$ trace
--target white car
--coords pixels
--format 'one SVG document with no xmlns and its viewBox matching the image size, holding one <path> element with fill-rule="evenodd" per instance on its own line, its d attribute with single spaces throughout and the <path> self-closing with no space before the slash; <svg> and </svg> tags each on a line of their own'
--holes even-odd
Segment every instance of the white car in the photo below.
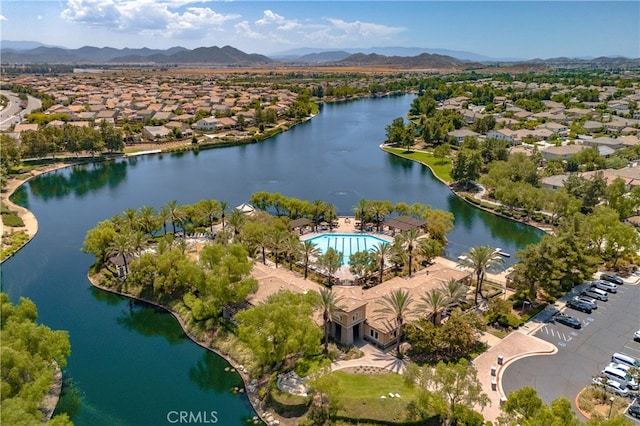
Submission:
<svg viewBox="0 0 640 426">
<path fill-rule="evenodd" d="M 622 397 L 626 397 L 629 395 L 629 391 L 626 387 L 622 386 L 619 382 L 610 379 L 606 380 L 605 389 L 608 392 L 616 394 Z M 598 376 L 592 379 L 592 384 L 598 386 L 603 386 L 604 381 L 602 377 Z"/>
<path fill-rule="evenodd" d="M 637 330 L 634 334 L 634 340 L 640 342 L 640 330 Z"/>
</svg>

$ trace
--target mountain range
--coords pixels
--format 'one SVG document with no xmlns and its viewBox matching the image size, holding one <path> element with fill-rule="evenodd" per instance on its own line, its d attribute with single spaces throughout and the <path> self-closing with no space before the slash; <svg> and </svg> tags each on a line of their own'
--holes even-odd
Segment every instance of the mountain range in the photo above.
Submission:
<svg viewBox="0 0 640 426">
<path fill-rule="evenodd" d="M 245 66 L 263 65 L 272 63 L 321 64 L 333 64 L 345 66 L 382 66 L 412 68 L 459 69 L 500 62 L 542 64 L 551 65 L 593 63 L 616 65 L 628 63 L 638 64 L 640 59 L 629 59 L 621 57 L 604 57 L 592 59 L 582 58 L 560 58 L 542 59 L 492 58 L 476 54 L 472 52 L 408 47 L 375 47 L 363 49 L 352 49 L 334 50 L 303 48 L 276 53 L 267 56 L 259 54 L 249 54 L 230 46 L 219 47 L 215 46 L 190 49 L 178 46 L 167 49 L 94 47 L 88 46 L 76 49 L 44 45 L 38 42 L 1 40 L 0 44 L 1 64 L 75 64 L 79 65 L 120 64 L 191 64 Z"/>
</svg>

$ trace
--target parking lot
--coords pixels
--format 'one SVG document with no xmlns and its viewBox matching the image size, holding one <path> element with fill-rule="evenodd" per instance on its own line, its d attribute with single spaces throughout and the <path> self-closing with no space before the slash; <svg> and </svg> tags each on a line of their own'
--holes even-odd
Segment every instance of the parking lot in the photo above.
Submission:
<svg viewBox="0 0 640 426">
<path fill-rule="evenodd" d="M 598 301 L 598 308 L 589 314 L 565 307 L 563 302 L 577 295 L 587 286 L 582 285 L 575 288 L 571 294 L 558 301 L 553 309 L 547 308 L 548 318 L 555 309 L 578 319 L 581 323 L 581 329 L 575 329 L 549 319 L 535 332 L 535 336 L 554 344 L 558 349 L 557 354 L 551 356 L 529 357 L 516 361 L 507 368 L 502 377 L 502 385 L 506 394 L 525 386 L 534 387 L 546 404 L 561 396 L 569 398 L 573 402 L 579 391 L 590 384 L 592 379 L 610 362 L 611 355 L 615 352 L 622 352 L 640 359 L 640 343 L 633 340 L 634 332 L 640 329 L 640 285 L 634 284 L 618 285 L 618 293 L 609 295 L 609 302 Z"/>
</svg>

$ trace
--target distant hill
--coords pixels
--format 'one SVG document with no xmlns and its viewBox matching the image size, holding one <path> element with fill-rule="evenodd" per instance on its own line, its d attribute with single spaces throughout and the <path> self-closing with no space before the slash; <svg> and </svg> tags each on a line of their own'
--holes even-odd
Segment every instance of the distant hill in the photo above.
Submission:
<svg viewBox="0 0 640 426">
<path fill-rule="evenodd" d="M 169 63 L 184 64 L 209 63 L 222 64 L 252 64 L 273 62 L 270 58 L 262 55 L 245 53 L 230 46 L 220 47 L 203 47 L 192 50 L 181 47 L 173 47 L 165 50 L 144 48 L 136 49 L 125 48 L 121 49 L 106 47 L 100 48 L 88 46 L 77 49 L 68 49 L 56 47 L 39 46 L 34 48 L 22 51 L 3 47 L 1 53 L 2 63 L 37 64 L 41 63 L 58 64 L 90 64 L 113 63 L 154 63 L 165 64 Z"/>
<path fill-rule="evenodd" d="M 15 51 L 21 51 L 28 50 L 43 46 L 50 47 L 62 47 L 58 46 L 47 45 L 39 42 L 31 41 L 24 41 L 4 40 L 0 40 L 0 49 L 9 49 Z"/>
<path fill-rule="evenodd" d="M 414 56 L 407 57 L 401 56 L 387 56 L 375 54 L 365 54 L 357 53 L 337 62 L 342 65 L 359 66 L 370 66 L 408 68 L 443 69 L 463 69 L 471 67 L 482 67 L 483 64 L 476 62 L 463 61 L 449 56 L 424 53 Z"/>
<path fill-rule="evenodd" d="M 325 51 L 327 52 L 312 53 L 300 56 L 295 58 L 291 58 L 291 62 L 316 63 L 330 62 L 334 62 L 339 61 L 348 57 L 352 54 L 345 51 Z"/>
<path fill-rule="evenodd" d="M 451 50 L 447 49 L 438 49 L 414 47 L 371 47 L 369 48 L 348 48 L 339 50 L 352 54 L 360 53 L 367 54 L 373 53 L 386 56 L 404 56 L 406 57 L 417 56 L 423 53 L 436 54 L 446 56 L 450 56 L 462 60 L 483 62 L 500 60 L 507 61 L 521 61 L 524 59 L 512 58 L 494 58 L 477 54 L 472 52 Z M 302 61 L 305 56 L 322 53 L 335 52 L 335 50 L 308 48 L 298 48 L 267 55 L 273 59 L 291 61 Z"/>
</svg>

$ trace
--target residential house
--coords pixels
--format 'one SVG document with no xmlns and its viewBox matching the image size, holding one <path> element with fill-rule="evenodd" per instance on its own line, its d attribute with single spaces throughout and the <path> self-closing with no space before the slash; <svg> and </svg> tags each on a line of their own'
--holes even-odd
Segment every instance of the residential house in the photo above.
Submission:
<svg viewBox="0 0 640 426">
<path fill-rule="evenodd" d="M 471 130 L 467 128 L 460 128 L 462 129 L 458 129 L 448 132 L 449 136 L 455 139 L 455 142 L 457 146 L 461 145 L 465 138 L 468 137 L 476 137 L 476 138 L 480 136 L 480 134 Z"/>
<path fill-rule="evenodd" d="M 510 129 L 495 129 L 490 131 L 486 134 L 487 139 L 498 139 L 507 141 L 514 146 L 516 143 L 516 139 L 517 133 Z"/>
<path fill-rule="evenodd" d="M 555 146 L 550 146 L 540 151 L 542 155 L 545 160 L 560 159 L 565 161 L 570 157 L 576 154 L 586 147 L 580 144 L 573 144 L 569 145 Z"/>
<path fill-rule="evenodd" d="M 596 133 L 601 131 L 605 128 L 603 123 L 590 120 L 588 120 L 583 124 L 583 128 L 589 133 Z"/>
<path fill-rule="evenodd" d="M 194 129 L 202 131 L 212 131 L 217 130 L 222 128 L 223 126 L 219 119 L 212 117 L 206 117 L 199 120 L 194 124 Z"/>
<path fill-rule="evenodd" d="M 606 136 L 595 138 L 581 138 L 583 145 L 588 147 L 593 146 L 605 146 L 615 151 L 624 147 L 623 141 L 619 139 Z"/>
<path fill-rule="evenodd" d="M 162 126 L 144 126 L 142 132 L 142 136 L 150 140 L 162 140 L 167 139 L 171 131 L 171 130 L 166 127 Z"/>
</svg>

